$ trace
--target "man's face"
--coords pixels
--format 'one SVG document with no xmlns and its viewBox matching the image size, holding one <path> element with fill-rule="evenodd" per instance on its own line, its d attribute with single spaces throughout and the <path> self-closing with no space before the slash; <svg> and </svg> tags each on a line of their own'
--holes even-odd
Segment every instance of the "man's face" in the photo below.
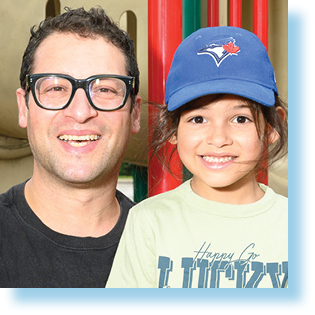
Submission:
<svg viewBox="0 0 315 315">
<path fill-rule="evenodd" d="M 76 185 L 93 186 L 117 177 L 121 161 L 127 146 L 131 133 L 138 133 L 140 126 L 140 98 L 136 97 L 136 103 L 131 115 L 130 110 L 131 103 L 129 97 L 126 104 L 122 109 L 111 112 L 104 112 L 96 110 L 90 105 L 83 89 L 78 89 L 71 103 L 66 109 L 55 111 L 42 109 L 35 104 L 32 94 L 29 95 L 28 110 L 24 98 L 24 90 L 18 89 L 17 94 L 19 109 L 19 122 L 21 127 L 27 128 L 29 141 L 34 157 L 34 177 L 38 174 L 42 177 L 53 178 Z M 33 73 L 53 73 L 66 74 L 78 79 L 84 79 L 97 74 L 110 74 L 127 75 L 125 58 L 122 52 L 116 47 L 102 38 L 93 39 L 89 38 L 84 38 L 71 34 L 54 33 L 45 39 L 38 48 L 35 54 L 35 60 Z M 87 140 L 82 143 L 84 136 Z"/>
</svg>

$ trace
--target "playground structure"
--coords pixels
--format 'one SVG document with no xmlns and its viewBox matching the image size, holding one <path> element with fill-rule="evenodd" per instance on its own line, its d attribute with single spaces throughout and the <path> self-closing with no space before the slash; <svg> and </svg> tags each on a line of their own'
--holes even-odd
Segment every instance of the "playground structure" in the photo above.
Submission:
<svg viewBox="0 0 315 315">
<path fill-rule="evenodd" d="M 155 108 L 148 102 L 163 103 L 166 78 L 175 50 L 182 40 L 200 27 L 226 25 L 242 27 L 256 33 L 266 47 L 275 70 L 279 92 L 283 100 L 288 102 L 287 77 L 288 48 L 287 35 L 287 0 L 131 0 L 100 0 L 96 1 L 84 0 L 32 0 L 25 5 L 25 1 L 19 0 L 12 2 L 7 0 L 0 3 L 0 28 L 4 45 L 0 52 L 0 168 L 1 177 L 0 186 L 0 194 L 10 187 L 29 178 L 32 174 L 33 158 L 28 144 L 26 131 L 18 126 L 18 112 L 15 95 L 15 91 L 19 86 L 19 73 L 22 56 L 28 40 L 30 27 L 36 25 L 48 15 L 53 16 L 62 13 L 65 6 L 75 8 L 83 6 L 87 9 L 99 5 L 129 33 L 135 44 L 136 54 L 140 69 L 140 94 L 144 102 L 142 106 L 141 131 L 132 137 L 126 153 L 124 161 L 135 165 L 134 170 L 135 200 L 139 201 L 147 195 L 151 196 L 178 186 L 187 176 L 177 157 L 173 161 L 175 177 L 167 173 L 154 159 L 148 168 L 148 144 L 151 125 L 150 117 Z M 266 174 L 264 182 L 268 184 L 277 192 L 287 196 L 287 161 L 285 158 Z"/>
</svg>

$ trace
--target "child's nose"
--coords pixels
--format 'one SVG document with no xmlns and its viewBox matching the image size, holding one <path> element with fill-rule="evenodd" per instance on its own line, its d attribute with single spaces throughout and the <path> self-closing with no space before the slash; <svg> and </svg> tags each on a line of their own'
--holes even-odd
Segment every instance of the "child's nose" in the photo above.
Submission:
<svg viewBox="0 0 315 315">
<path fill-rule="evenodd" d="M 232 143 L 232 139 L 229 132 L 228 128 L 225 126 L 216 125 L 216 126 L 210 126 L 207 132 L 207 136 L 206 140 L 208 145 L 212 145 L 218 148 L 220 148 L 227 145 L 231 145 Z"/>
</svg>

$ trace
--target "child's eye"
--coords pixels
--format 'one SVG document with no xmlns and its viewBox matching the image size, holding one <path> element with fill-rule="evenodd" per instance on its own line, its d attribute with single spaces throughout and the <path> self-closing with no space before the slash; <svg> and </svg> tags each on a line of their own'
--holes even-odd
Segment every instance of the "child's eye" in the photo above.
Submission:
<svg viewBox="0 0 315 315">
<path fill-rule="evenodd" d="M 243 124 L 249 121 L 250 121 L 250 119 L 244 116 L 238 116 L 234 118 L 233 121 L 234 122 L 238 124 Z"/>
<path fill-rule="evenodd" d="M 190 121 L 196 124 L 201 124 L 206 122 L 206 119 L 204 117 L 200 116 L 195 116 L 197 117 L 193 117 Z"/>
</svg>

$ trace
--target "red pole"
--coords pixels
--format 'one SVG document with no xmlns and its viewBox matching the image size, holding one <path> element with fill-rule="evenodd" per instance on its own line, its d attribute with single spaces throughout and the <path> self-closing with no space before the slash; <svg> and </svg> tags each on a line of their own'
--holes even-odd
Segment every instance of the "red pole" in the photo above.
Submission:
<svg viewBox="0 0 315 315">
<path fill-rule="evenodd" d="M 268 0 L 253 0 L 253 33 L 255 33 L 260 39 L 268 51 Z M 259 173 L 257 177 L 257 181 L 262 183 L 266 185 L 268 185 L 268 161 L 266 161 L 262 163 L 262 165 L 265 170 L 264 172 Z"/>
<path fill-rule="evenodd" d="M 208 26 L 211 27 L 219 26 L 219 0 L 208 0 Z"/>
<path fill-rule="evenodd" d="M 241 28 L 242 26 L 242 0 L 230 0 L 230 19 L 229 24 L 230 26 L 239 27 Z"/>
<path fill-rule="evenodd" d="M 153 103 L 164 104 L 164 98 L 166 81 L 167 77 L 175 51 L 182 40 L 182 0 L 148 0 L 148 17 L 149 23 L 148 28 L 148 52 L 149 56 L 148 63 L 149 74 L 148 81 L 148 89 L 149 101 Z M 154 156 L 149 166 L 148 177 L 148 191 L 149 197 L 175 188 L 182 183 L 182 165 L 177 153 L 170 162 L 172 173 L 175 173 L 176 178 L 167 172 Z M 149 104 L 149 145 L 151 141 L 152 123 L 156 110 L 152 104 Z M 163 152 L 163 156 L 169 157 L 172 147 L 169 143 Z"/>
<path fill-rule="evenodd" d="M 255 33 L 260 39 L 265 46 L 268 52 L 268 0 L 253 0 L 253 33 Z"/>
</svg>

